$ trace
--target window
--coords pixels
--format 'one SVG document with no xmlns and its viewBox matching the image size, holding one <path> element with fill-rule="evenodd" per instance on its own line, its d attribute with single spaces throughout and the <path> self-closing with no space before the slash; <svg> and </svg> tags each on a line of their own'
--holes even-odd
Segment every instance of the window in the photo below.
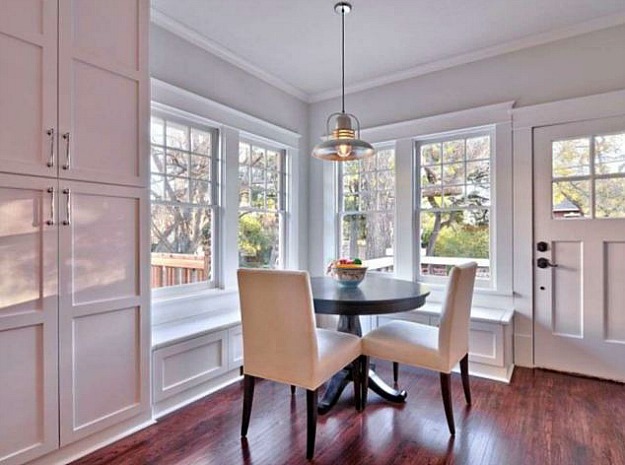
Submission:
<svg viewBox="0 0 625 465">
<path fill-rule="evenodd" d="M 395 187 L 395 152 L 393 148 L 381 148 L 371 157 L 361 160 L 345 162 L 339 165 L 339 252 L 341 257 L 362 258 L 371 271 L 394 271 L 394 249 Z"/>
<path fill-rule="evenodd" d="M 286 217 L 286 151 L 284 150 L 248 141 L 241 141 L 239 145 L 239 230 L 238 234 L 239 256 L 239 266 L 257 268 L 283 268 L 285 263 Z"/>
<path fill-rule="evenodd" d="M 478 263 L 478 278 L 490 279 L 492 274 L 490 258 L 491 229 L 491 164 L 492 138 L 490 133 L 480 132 L 420 141 L 417 142 L 417 157 L 420 183 L 418 193 L 419 217 L 419 235 L 420 245 L 419 262 L 420 276 L 425 277 L 446 276 L 453 265 L 472 259 Z"/>
<path fill-rule="evenodd" d="M 210 288 L 214 285 L 215 278 L 214 248 L 216 209 L 218 196 L 217 175 L 217 157 L 218 135 L 216 130 L 158 114 L 154 114 L 151 121 L 151 276 L 152 289 L 194 283 L 207 283 Z"/>
<path fill-rule="evenodd" d="M 552 141 L 552 214 L 554 219 L 613 218 L 625 218 L 625 212 L 625 147 L 625 133 L 601 135 L 572 139 Z"/>
</svg>

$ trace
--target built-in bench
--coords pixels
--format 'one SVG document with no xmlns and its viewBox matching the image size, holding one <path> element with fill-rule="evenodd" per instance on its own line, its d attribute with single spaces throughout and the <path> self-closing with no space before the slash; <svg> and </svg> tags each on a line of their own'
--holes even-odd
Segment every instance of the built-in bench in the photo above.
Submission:
<svg viewBox="0 0 625 465">
<path fill-rule="evenodd" d="M 511 379 L 514 368 L 513 357 L 513 321 L 514 311 L 510 309 L 496 309 L 473 306 L 471 312 L 471 318 L 469 340 L 469 371 L 471 375 L 507 382 Z M 377 323 L 382 324 L 393 319 L 406 320 L 428 325 L 438 326 L 440 315 L 440 306 L 435 303 L 427 303 L 423 307 L 412 311 L 386 315 L 377 317 Z"/>
<path fill-rule="evenodd" d="M 211 312 L 154 326 L 152 332 L 153 364 L 153 417 L 159 417 L 221 388 L 239 378 L 242 364 L 242 336 L 239 309 Z"/>
<path fill-rule="evenodd" d="M 239 379 L 243 361 L 240 313 L 238 309 L 211 312 L 154 326 L 152 334 L 153 360 L 153 411 L 155 417 L 159 417 Z M 513 311 L 474 307 L 471 312 L 469 365 L 471 374 L 509 383 L 514 367 L 512 359 Z M 440 307 L 435 304 L 427 304 L 415 311 L 373 317 L 372 326 L 394 319 L 408 320 L 430 325 L 438 325 Z M 363 321 L 363 329 L 368 329 L 369 323 Z"/>
</svg>

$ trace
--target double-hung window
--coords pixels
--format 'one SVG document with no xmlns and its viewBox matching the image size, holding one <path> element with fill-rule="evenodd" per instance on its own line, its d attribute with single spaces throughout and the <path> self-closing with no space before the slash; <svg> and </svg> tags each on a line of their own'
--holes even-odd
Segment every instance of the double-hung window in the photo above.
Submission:
<svg viewBox="0 0 625 465">
<path fill-rule="evenodd" d="M 416 154 L 419 176 L 418 197 L 419 280 L 434 281 L 446 277 L 452 266 L 470 260 L 478 262 L 478 278 L 490 282 L 493 271 L 491 267 L 491 164 L 493 148 L 493 135 L 491 131 L 479 131 L 417 141 Z"/>
<path fill-rule="evenodd" d="M 284 268 L 286 262 L 287 190 L 287 154 L 284 149 L 243 139 L 239 144 L 239 229 L 238 234 L 239 266 L 258 268 Z"/>
<path fill-rule="evenodd" d="M 370 270 L 385 271 L 394 271 L 395 185 L 395 152 L 393 147 L 379 147 L 374 156 L 360 160 L 341 163 L 338 167 L 338 180 L 339 200 L 338 209 L 340 229 L 338 249 L 340 257 L 361 258 Z"/>
<path fill-rule="evenodd" d="M 152 288 L 156 288 L 201 283 L 214 288 L 216 271 L 215 266 L 216 218 L 219 195 L 218 186 L 218 131 L 213 128 L 156 112 L 151 119 L 151 276 Z"/>
</svg>

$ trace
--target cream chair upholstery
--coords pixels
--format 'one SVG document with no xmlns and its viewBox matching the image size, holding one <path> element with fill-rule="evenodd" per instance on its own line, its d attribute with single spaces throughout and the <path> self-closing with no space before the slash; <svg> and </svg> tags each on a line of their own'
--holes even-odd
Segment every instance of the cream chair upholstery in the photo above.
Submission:
<svg viewBox="0 0 625 465">
<path fill-rule="evenodd" d="M 308 459 L 313 457 L 316 426 L 318 388 L 334 374 L 360 357 L 361 353 L 361 340 L 356 336 L 335 331 L 316 328 L 309 274 L 303 271 L 240 269 L 238 273 L 239 294 L 242 320 L 244 355 L 244 407 L 241 436 L 246 436 L 249 425 L 255 378 L 263 378 L 301 387 L 307 390 L 308 429 L 307 454 Z M 361 407 L 360 366 L 357 361 L 357 371 L 356 406 Z"/>
<path fill-rule="evenodd" d="M 450 372 L 459 361 L 463 384 L 467 404 L 471 403 L 468 375 L 468 345 L 470 314 L 477 263 L 472 262 L 452 268 L 442 309 L 439 328 L 406 321 L 393 321 L 370 332 L 363 339 L 363 354 L 368 357 L 372 357 L 424 368 L 440 372 L 442 394 L 450 433 L 455 435 L 455 430 L 450 391 Z M 363 405 L 366 401 L 366 379 L 363 388 Z"/>
</svg>

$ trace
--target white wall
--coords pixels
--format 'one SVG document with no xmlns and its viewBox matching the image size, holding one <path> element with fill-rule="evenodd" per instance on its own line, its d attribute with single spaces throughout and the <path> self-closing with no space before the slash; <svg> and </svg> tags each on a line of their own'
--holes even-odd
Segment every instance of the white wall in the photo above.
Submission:
<svg viewBox="0 0 625 465">
<path fill-rule="evenodd" d="M 274 87 L 156 25 L 152 24 L 150 31 L 150 72 L 152 77 L 207 98 L 231 108 L 297 133 L 301 135 L 298 160 L 294 164 L 297 194 L 297 203 L 292 210 L 295 231 L 300 245 L 292 262 L 305 270 L 308 259 L 308 217 L 306 213 L 308 208 L 308 173 L 309 169 L 308 104 Z"/>
</svg>

